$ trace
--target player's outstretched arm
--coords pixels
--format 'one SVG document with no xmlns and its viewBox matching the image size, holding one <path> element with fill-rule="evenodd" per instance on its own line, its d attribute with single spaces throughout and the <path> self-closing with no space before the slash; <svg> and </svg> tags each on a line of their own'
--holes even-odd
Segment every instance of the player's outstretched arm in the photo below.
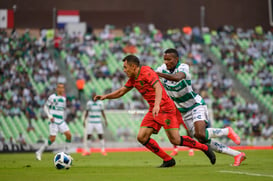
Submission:
<svg viewBox="0 0 273 181">
<path fill-rule="evenodd" d="M 153 117 L 158 116 L 158 114 L 160 110 L 160 104 L 162 97 L 162 88 L 160 84 L 158 83 L 160 82 L 156 82 L 153 87 L 154 87 L 155 91 L 155 100 L 154 107 L 152 111 L 153 115 Z"/>
<path fill-rule="evenodd" d="M 158 72 L 156 72 L 158 76 L 166 79 L 172 81 L 179 82 L 181 80 L 186 78 L 186 76 L 183 72 L 179 72 L 175 74 L 169 74 Z"/>
<path fill-rule="evenodd" d="M 94 97 L 95 102 L 97 100 L 112 99 L 116 99 L 121 97 L 133 88 L 123 87 L 121 87 L 121 88 L 111 93 L 104 95 L 98 95 Z"/>
<path fill-rule="evenodd" d="M 44 111 L 48 117 L 51 122 L 54 123 L 54 119 L 52 115 L 50 114 L 49 109 L 47 105 L 44 105 Z"/>
</svg>

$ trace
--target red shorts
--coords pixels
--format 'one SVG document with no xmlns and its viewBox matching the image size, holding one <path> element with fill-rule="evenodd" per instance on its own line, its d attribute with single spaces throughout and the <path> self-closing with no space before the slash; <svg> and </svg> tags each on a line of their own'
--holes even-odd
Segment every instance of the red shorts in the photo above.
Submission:
<svg viewBox="0 0 273 181">
<path fill-rule="evenodd" d="M 154 119 L 152 112 L 149 111 L 145 116 L 143 119 L 141 124 L 140 127 L 147 127 L 152 128 L 154 129 L 154 133 L 157 134 L 160 130 L 163 125 L 164 130 L 173 129 L 177 129 L 179 128 L 179 124 L 177 119 L 177 115 L 176 111 L 174 111 L 166 113 L 159 113 Z"/>
<path fill-rule="evenodd" d="M 187 131 L 188 129 L 184 122 L 181 114 L 179 110 L 176 108 L 176 115 L 179 126 L 180 124 L 183 125 L 183 126 Z"/>
</svg>

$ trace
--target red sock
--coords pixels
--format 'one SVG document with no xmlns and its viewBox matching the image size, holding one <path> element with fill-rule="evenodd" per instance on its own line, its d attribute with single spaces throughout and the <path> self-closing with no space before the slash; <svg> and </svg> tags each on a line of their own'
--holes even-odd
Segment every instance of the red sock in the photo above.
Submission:
<svg viewBox="0 0 273 181">
<path fill-rule="evenodd" d="M 188 136 L 181 136 L 181 141 L 180 146 L 186 146 L 191 148 L 195 148 L 201 150 L 207 151 L 208 150 L 208 146 L 204 144 L 200 143 Z"/>
<path fill-rule="evenodd" d="M 155 140 L 151 138 L 149 138 L 149 140 L 144 144 L 143 145 L 151 151 L 157 155 L 165 161 L 168 161 L 172 159 L 172 157 L 168 155 L 165 151 L 163 151 Z"/>
</svg>

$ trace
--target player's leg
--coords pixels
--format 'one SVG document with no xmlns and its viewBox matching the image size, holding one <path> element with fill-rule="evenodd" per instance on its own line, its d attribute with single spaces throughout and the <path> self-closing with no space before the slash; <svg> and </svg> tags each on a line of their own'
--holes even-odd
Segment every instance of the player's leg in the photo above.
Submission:
<svg viewBox="0 0 273 181">
<path fill-rule="evenodd" d="M 104 135 L 102 134 L 98 134 L 98 137 L 100 141 L 101 147 L 101 154 L 105 156 L 107 155 L 105 148 L 105 144 Z"/>
<path fill-rule="evenodd" d="M 145 127 L 141 127 L 139 130 L 137 137 L 137 140 L 147 148 L 151 151 L 158 156 L 163 159 L 163 164 L 159 167 L 171 167 L 175 165 L 175 160 L 164 151 L 158 144 L 154 139 L 150 138 L 150 137 L 154 131 L 154 129 L 153 128 Z"/>
<path fill-rule="evenodd" d="M 157 133 L 160 130 L 161 126 L 160 124 L 155 121 L 153 116 L 151 112 L 148 112 L 143 119 L 137 136 L 137 140 L 147 148 L 151 151 L 158 156 L 163 159 L 163 164 L 159 167 L 171 167 L 175 165 L 175 160 L 164 151 L 158 144 L 154 139 L 150 138 L 153 133 Z"/>
<path fill-rule="evenodd" d="M 240 145 L 240 138 L 234 131 L 231 127 L 227 127 L 225 128 L 207 128 L 206 131 L 207 139 L 216 138 L 224 136 L 226 136 L 232 140 L 235 144 Z"/>
<path fill-rule="evenodd" d="M 241 152 L 237 150 L 235 150 L 215 140 L 211 139 L 209 143 L 212 149 L 217 152 L 220 153 L 222 153 L 233 157 L 234 158 L 234 162 L 233 166 L 239 166 L 243 160 L 244 161 L 246 158 L 245 153 Z"/>
<path fill-rule="evenodd" d="M 206 128 L 207 124 L 204 120 L 208 120 L 208 114 L 207 110 L 205 106 L 200 107 L 196 109 L 197 110 L 193 113 L 194 131 L 194 135 L 198 140 L 200 142 L 209 144 L 211 148 L 215 151 L 219 153 L 223 153 L 231 156 L 234 157 L 235 163 L 234 161 L 234 166 L 239 166 L 242 161 L 246 159 L 245 154 L 233 149 L 232 149 L 225 145 L 215 140 L 211 140 L 211 138 L 219 137 L 224 136 L 228 136 L 232 131 L 232 135 L 234 135 L 235 134 L 232 129 L 228 128 L 221 129 L 215 128 Z"/>
<path fill-rule="evenodd" d="M 56 136 L 58 132 L 58 128 L 56 124 L 52 123 L 49 125 L 49 129 L 50 135 L 47 141 L 45 141 L 43 145 L 36 151 L 36 158 L 37 160 L 41 160 L 42 158 L 42 154 L 47 147 L 54 143 L 54 142 L 56 138 Z"/>
<path fill-rule="evenodd" d="M 93 123 L 89 123 L 86 118 L 86 122 L 85 125 L 86 125 L 85 129 L 85 133 L 84 137 L 85 137 L 84 141 L 83 145 L 84 143 L 84 149 L 82 155 L 82 156 L 86 156 L 91 154 L 91 148 L 89 148 L 88 143 L 92 143 L 93 138 L 92 134 L 93 136 L 94 125 Z"/>
<path fill-rule="evenodd" d="M 58 128 L 60 132 L 64 134 L 66 138 L 65 142 L 66 142 L 65 144 L 64 151 L 68 153 L 70 152 L 69 149 L 70 147 L 71 149 L 71 142 L 72 136 L 69 128 L 67 124 L 66 123 L 66 122 L 61 123 L 63 124 L 58 125 Z"/>
<path fill-rule="evenodd" d="M 97 134 L 98 132 L 98 137 L 100 141 L 101 147 L 101 154 L 105 156 L 107 155 L 106 151 L 105 150 L 105 146 L 104 133 L 102 123 L 97 123 L 95 127 Z"/>
<path fill-rule="evenodd" d="M 69 153 L 69 149 L 71 144 L 71 136 L 72 138 L 70 130 L 66 131 L 65 130 L 64 134 L 66 137 L 66 141 L 65 139 L 66 143 L 65 148 L 65 152 Z"/>
<path fill-rule="evenodd" d="M 191 148 L 195 148 L 203 151 L 209 158 L 212 164 L 215 164 L 216 158 L 214 154 L 210 148 L 206 145 L 204 144 L 202 144 L 193 139 L 189 136 L 180 136 L 179 131 L 179 121 L 176 113 L 172 114 L 171 112 L 168 114 L 159 114 L 159 116 L 163 116 L 161 118 L 161 120 L 169 120 L 167 121 L 163 121 L 162 123 L 167 135 L 169 139 L 172 144 L 182 146 L 186 146 Z"/>
<path fill-rule="evenodd" d="M 224 136 L 226 136 L 232 140 L 232 141 L 238 145 L 240 144 L 240 137 L 235 133 L 231 127 L 223 128 L 207 128 L 207 124 L 206 120 L 209 120 L 207 106 L 199 106 L 195 108 L 194 108 L 192 112 L 192 118 L 194 123 L 195 131 L 194 135 L 201 143 L 205 143 L 212 138 L 216 138 Z"/>
<path fill-rule="evenodd" d="M 213 152 L 207 145 L 200 143 L 188 136 L 180 136 L 179 133 L 178 129 L 165 129 L 167 135 L 171 143 L 175 145 L 184 146 L 201 150 L 205 153 L 210 160 L 212 164 L 215 164 L 216 160 L 215 154 Z"/>
</svg>

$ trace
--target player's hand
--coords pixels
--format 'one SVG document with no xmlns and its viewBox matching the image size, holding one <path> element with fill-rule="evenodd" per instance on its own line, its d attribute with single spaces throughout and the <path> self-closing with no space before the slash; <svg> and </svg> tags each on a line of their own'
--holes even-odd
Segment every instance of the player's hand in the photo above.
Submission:
<svg viewBox="0 0 273 181">
<path fill-rule="evenodd" d="M 102 100 L 106 99 L 106 96 L 104 95 L 97 95 L 93 98 L 95 102 L 97 100 Z"/>
<path fill-rule="evenodd" d="M 52 117 L 51 119 L 50 117 L 50 122 L 52 123 L 56 122 L 54 120 L 54 117 Z"/>
<path fill-rule="evenodd" d="M 157 117 L 160 109 L 160 107 L 158 106 L 154 106 L 153 110 L 152 111 L 153 116 L 155 119 L 156 115 Z"/>
</svg>

